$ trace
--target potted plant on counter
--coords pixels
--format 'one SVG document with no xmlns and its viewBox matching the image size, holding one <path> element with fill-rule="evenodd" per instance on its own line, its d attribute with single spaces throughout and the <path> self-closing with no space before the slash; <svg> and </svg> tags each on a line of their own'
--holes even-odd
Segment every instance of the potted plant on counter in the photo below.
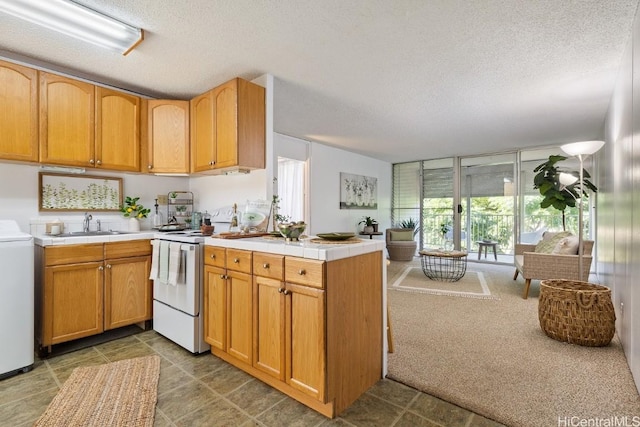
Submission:
<svg viewBox="0 0 640 427">
<path fill-rule="evenodd" d="M 377 221 L 369 216 L 365 216 L 357 225 L 364 224 L 363 233 L 372 233 L 376 232 L 375 228 L 377 227 Z"/>
<path fill-rule="evenodd" d="M 146 218 L 150 212 L 150 209 L 145 208 L 142 204 L 138 204 L 139 197 L 134 198 L 127 196 L 123 205 L 120 210 L 123 214 L 125 218 L 130 218 L 129 225 L 129 231 L 140 231 L 140 226 L 138 220 L 141 219 Z"/>
</svg>

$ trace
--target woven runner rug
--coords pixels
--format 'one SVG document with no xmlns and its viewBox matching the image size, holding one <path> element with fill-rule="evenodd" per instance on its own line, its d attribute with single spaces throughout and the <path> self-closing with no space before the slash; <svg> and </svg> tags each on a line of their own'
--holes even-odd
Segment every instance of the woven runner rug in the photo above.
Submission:
<svg viewBox="0 0 640 427">
<path fill-rule="evenodd" d="M 160 367 L 160 357 L 155 355 L 114 362 L 97 366 L 76 368 L 34 426 L 78 426 L 87 427 L 92 426 L 129 427 L 145 426 L 153 427 Z"/>
</svg>

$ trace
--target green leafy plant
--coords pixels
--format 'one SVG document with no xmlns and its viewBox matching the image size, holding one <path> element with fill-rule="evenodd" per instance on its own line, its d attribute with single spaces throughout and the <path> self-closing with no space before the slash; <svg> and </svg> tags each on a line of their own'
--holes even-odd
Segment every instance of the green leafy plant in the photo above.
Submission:
<svg viewBox="0 0 640 427">
<path fill-rule="evenodd" d="M 446 235 L 451 229 L 451 225 L 448 223 L 443 222 L 443 223 L 440 224 L 440 232 L 442 235 L 443 239 L 444 239 Z"/>
<path fill-rule="evenodd" d="M 150 209 L 144 208 L 143 204 L 138 204 L 139 197 L 132 198 L 128 196 L 125 198 L 125 202 L 123 206 L 121 206 L 120 210 L 124 215 L 124 217 L 142 218 L 146 218 L 149 213 L 150 213 Z"/>
<path fill-rule="evenodd" d="M 413 218 L 409 218 L 401 221 L 398 223 L 398 227 L 401 228 L 411 229 L 413 232 L 413 236 L 414 236 L 419 232 L 420 228 L 416 222 Z"/>
<path fill-rule="evenodd" d="M 561 211 L 563 230 L 566 230 L 566 225 L 565 210 L 569 207 L 576 207 L 577 199 L 580 198 L 579 191 L 579 182 L 566 186 L 562 186 L 559 181 L 560 173 L 569 173 L 577 177 L 579 176 L 579 172 L 565 171 L 556 164 L 567 159 L 565 156 L 557 155 L 551 155 L 547 161 L 537 166 L 534 170 L 534 189 L 538 189 L 543 198 L 539 206 L 544 209 L 551 207 Z M 588 172 L 583 169 L 584 184 L 582 195 L 584 198 L 588 198 L 588 190 L 597 192 L 596 186 L 589 180 L 590 176 Z"/>
<path fill-rule="evenodd" d="M 365 224 L 365 226 L 372 226 L 378 222 L 374 219 L 368 216 L 365 216 L 358 224 L 358 225 L 363 224 Z"/>
</svg>

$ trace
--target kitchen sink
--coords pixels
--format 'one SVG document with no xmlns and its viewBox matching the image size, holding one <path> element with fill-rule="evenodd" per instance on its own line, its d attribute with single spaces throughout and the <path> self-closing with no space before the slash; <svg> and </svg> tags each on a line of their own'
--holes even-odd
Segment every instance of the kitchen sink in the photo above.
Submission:
<svg viewBox="0 0 640 427">
<path fill-rule="evenodd" d="M 64 233 L 57 235 L 52 236 L 55 237 L 78 237 L 95 236 L 99 236 L 120 235 L 129 234 L 129 232 L 115 231 L 79 231 L 77 232 L 72 232 Z"/>
</svg>

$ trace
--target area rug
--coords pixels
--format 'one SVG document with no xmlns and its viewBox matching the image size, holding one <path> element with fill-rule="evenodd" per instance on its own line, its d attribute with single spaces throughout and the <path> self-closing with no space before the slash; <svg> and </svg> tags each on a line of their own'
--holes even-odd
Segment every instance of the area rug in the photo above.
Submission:
<svg viewBox="0 0 640 427">
<path fill-rule="evenodd" d="M 76 368 L 34 426 L 78 426 L 143 427 L 153 427 L 160 367 L 160 357 L 155 355 L 114 362 L 97 366 Z"/>
<path fill-rule="evenodd" d="M 391 285 L 390 289 L 400 291 L 422 293 L 444 296 L 448 296 L 483 299 L 496 299 L 496 297 L 492 296 L 482 272 L 476 271 L 468 271 L 459 281 L 453 282 L 447 282 L 437 281 L 430 279 L 425 275 L 420 267 L 409 265 Z"/>
<path fill-rule="evenodd" d="M 507 426 L 536 427 L 582 425 L 632 425 L 619 422 L 637 422 L 640 418 L 640 399 L 618 337 L 605 347 L 586 347 L 559 342 L 546 336 L 540 327 L 537 315 L 539 283 L 534 281 L 528 300 L 522 299 L 523 279 L 513 280 L 513 267 L 482 264 L 469 265 L 473 271 L 482 271 L 492 295 L 500 299 L 455 298 L 424 293 L 392 291 L 393 287 L 389 285 L 388 300 L 393 328 L 395 351 L 388 356 L 388 377 L 392 379 L 469 410 Z M 409 264 L 391 264 L 388 269 L 388 283 L 392 285 L 408 266 L 419 266 L 415 261 Z"/>
</svg>

